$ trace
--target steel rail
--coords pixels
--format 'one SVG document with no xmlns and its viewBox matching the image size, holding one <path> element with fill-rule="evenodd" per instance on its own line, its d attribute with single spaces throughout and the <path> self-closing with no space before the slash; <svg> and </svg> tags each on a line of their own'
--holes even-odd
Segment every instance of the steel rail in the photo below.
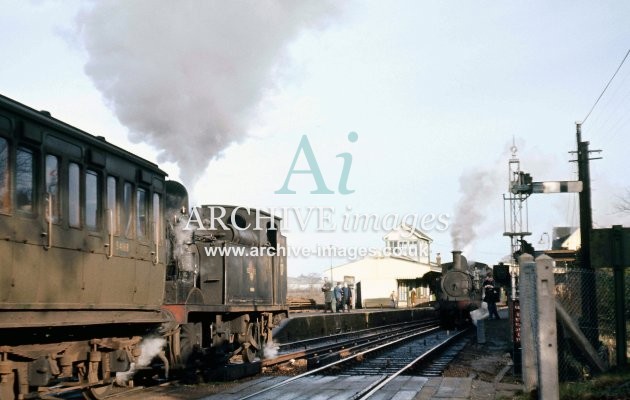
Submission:
<svg viewBox="0 0 630 400">
<path fill-rule="evenodd" d="M 456 333 L 440 343 L 434 346 L 417 357 L 405 366 L 400 369 L 396 372 L 385 377 L 374 383 L 352 398 L 353 400 L 366 399 L 370 397 L 390 382 L 417 363 L 431 355 L 451 342 L 468 332 L 468 328 Z"/>
<path fill-rule="evenodd" d="M 439 330 L 439 327 L 435 327 L 420 332 L 416 332 L 387 343 L 375 347 L 358 353 L 353 354 L 345 358 L 333 362 L 299 375 L 294 376 L 278 383 L 241 398 L 241 400 L 252 398 L 275 389 L 286 385 L 289 383 L 310 375 L 312 375 L 330 368 L 336 365 L 351 361 L 352 360 L 357 357 L 389 347 L 393 346 L 403 341 L 407 341 L 415 337 L 425 335 Z"/>
<path fill-rule="evenodd" d="M 353 335 L 368 333 L 392 328 L 405 327 L 412 327 L 432 324 L 439 322 L 439 318 L 430 317 L 420 321 L 404 322 L 400 322 L 379 326 L 351 331 L 342 333 L 338 333 L 326 336 L 312 338 L 301 340 L 285 343 L 278 343 L 279 348 L 305 347 L 311 344 L 327 340 L 333 340 L 339 337 L 343 338 L 349 335 Z"/>
<path fill-rule="evenodd" d="M 425 321 L 411 325 L 407 324 L 403 326 L 392 325 L 394 329 L 377 333 L 371 333 L 363 336 L 349 335 L 347 339 L 343 339 L 344 334 L 335 335 L 335 337 L 317 338 L 322 340 L 309 339 L 303 342 L 307 344 L 312 341 L 315 342 L 323 342 L 333 340 L 337 340 L 337 342 L 330 344 L 323 344 L 320 346 L 305 349 L 300 351 L 282 354 L 270 359 L 265 359 L 261 361 L 263 367 L 267 367 L 291 360 L 309 357 L 324 352 L 339 352 L 348 350 L 348 346 L 352 345 L 356 347 L 359 342 L 362 346 L 373 341 L 377 341 L 384 337 L 397 336 L 403 330 L 425 328 L 435 326 L 437 321 Z M 387 327 L 380 327 L 380 330 L 384 330 Z M 367 329 L 361 332 L 370 332 Z M 341 339 L 344 341 L 339 341 Z"/>
</svg>

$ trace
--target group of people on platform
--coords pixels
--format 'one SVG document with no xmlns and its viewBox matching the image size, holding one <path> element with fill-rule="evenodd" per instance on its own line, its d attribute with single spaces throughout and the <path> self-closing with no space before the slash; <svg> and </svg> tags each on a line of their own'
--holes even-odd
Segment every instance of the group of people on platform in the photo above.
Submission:
<svg viewBox="0 0 630 400">
<path fill-rule="evenodd" d="M 327 277 L 324 277 L 324 283 L 321 289 L 324 294 L 324 311 L 338 312 L 349 311 L 353 308 L 353 295 L 352 288 L 345 282 L 337 282 L 337 285 L 333 288 L 332 284 Z M 390 295 L 391 308 L 397 308 L 398 299 L 395 291 L 392 291 Z M 415 306 L 417 296 L 415 289 L 411 289 L 410 295 L 411 307 Z"/>
<path fill-rule="evenodd" d="M 337 282 L 337 285 L 333 288 L 331 283 L 325 276 L 324 280 L 324 284 L 321 289 L 324 294 L 324 299 L 325 303 L 324 312 L 330 311 L 333 312 L 341 312 L 345 311 L 349 312 L 352 308 L 352 290 L 345 281 L 342 287 L 342 282 Z"/>
<path fill-rule="evenodd" d="M 332 283 L 324 276 L 324 283 L 321 289 L 324 294 L 324 302 L 325 300 L 324 312 L 338 312 L 351 311 L 352 307 L 353 294 L 351 289 L 346 282 L 337 282 L 337 285 L 333 288 Z M 487 303 L 490 319 L 495 318 L 500 320 L 496 304 L 500 298 L 500 289 L 495 283 L 491 272 L 489 272 L 484 280 L 482 285 L 484 290 L 484 294 L 483 301 Z M 410 306 L 415 307 L 417 296 L 415 289 L 412 289 L 410 293 Z M 390 295 L 391 306 L 397 309 L 397 296 L 395 291 L 392 291 Z"/>
</svg>

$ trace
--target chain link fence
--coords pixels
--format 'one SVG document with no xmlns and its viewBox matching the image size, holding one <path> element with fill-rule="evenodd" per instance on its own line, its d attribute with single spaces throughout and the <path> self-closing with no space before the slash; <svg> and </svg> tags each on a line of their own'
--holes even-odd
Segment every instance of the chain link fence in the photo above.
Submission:
<svg viewBox="0 0 630 400">
<path fill-rule="evenodd" d="M 556 267 L 554 275 L 555 281 L 556 298 L 571 317 L 574 324 L 578 326 L 605 364 L 611 367 L 616 365 L 616 344 L 614 276 L 612 268 L 600 268 L 589 270 L 568 266 L 564 267 Z M 568 331 L 562 324 L 558 323 L 558 357 L 559 377 L 560 381 L 575 381 L 587 379 L 595 372 L 584 355 L 584 349 L 579 347 Z M 625 318 L 626 328 L 630 329 L 629 317 L 630 303 L 630 275 L 626 271 L 624 275 L 625 285 L 625 294 L 624 298 L 626 314 Z"/>
</svg>

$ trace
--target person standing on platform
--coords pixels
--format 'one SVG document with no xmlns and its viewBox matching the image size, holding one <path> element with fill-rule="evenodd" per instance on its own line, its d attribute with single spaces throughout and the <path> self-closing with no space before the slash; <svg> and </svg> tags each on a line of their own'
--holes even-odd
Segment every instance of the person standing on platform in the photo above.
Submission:
<svg viewBox="0 0 630 400">
<path fill-rule="evenodd" d="M 344 283 L 343 292 L 343 296 L 344 310 L 350 311 L 351 310 L 352 298 L 352 293 L 351 288 L 346 284 L 348 283 Z"/>
<path fill-rule="evenodd" d="M 415 288 L 412 288 L 411 292 L 410 293 L 410 305 L 412 308 L 415 307 L 416 297 L 416 293 Z"/>
<path fill-rule="evenodd" d="M 390 295 L 391 304 L 392 308 L 397 308 L 396 304 L 397 302 L 397 297 L 395 291 L 392 291 Z"/>
<path fill-rule="evenodd" d="M 332 305 L 333 297 L 332 285 L 330 281 L 329 281 L 327 277 L 324 277 L 324 283 L 321 289 L 324 294 L 324 312 L 326 312 L 330 310 L 330 312 L 334 312 Z"/>
<path fill-rule="evenodd" d="M 485 294 L 483 301 L 485 301 L 488 305 L 489 319 L 494 319 L 492 318 L 500 319 L 496 305 L 496 304 L 499 299 L 498 290 L 495 286 L 494 280 L 491 272 L 489 272 L 483 283 L 484 290 Z"/>
<path fill-rule="evenodd" d="M 341 282 L 338 282 L 336 287 L 334 289 L 334 296 L 336 303 L 336 308 L 337 306 L 336 312 L 341 312 L 343 309 L 342 299 L 343 297 L 343 290 L 342 292 Z"/>
<path fill-rule="evenodd" d="M 341 310 L 342 312 L 346 310 L 347 298 L 347 284 L 344 282 L 341 289 L 342 298 L 341 301 Z"/>
</svg>

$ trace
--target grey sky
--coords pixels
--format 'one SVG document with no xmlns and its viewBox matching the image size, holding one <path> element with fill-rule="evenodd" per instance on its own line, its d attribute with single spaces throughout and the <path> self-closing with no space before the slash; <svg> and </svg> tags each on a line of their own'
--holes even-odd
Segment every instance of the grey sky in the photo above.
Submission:
<svg viewBox="0 0 630 400">
<path fill-rule="evenodd" d="M 452 218 L 459 206 L 477 238 L 463 246 L 469 259 L 493 263 L 508 252 L 508 242 L 503 236 L 503 206 L 500 194 L 506 190 L 509 149 L 514 137 L 523 168 L 538 180 L 575 180 L 575 165 L 567 162 L 575 145 L 575 121 L 583 119 L 630 46 L 630 4 L 624 1 L 514 1 L 392 1 L 344 2 L 340 8 L 301 3 L 292 9 L 285 3 L 253 3 L 191 2 L 170 12 L 152 1 L 154 11 L 144 13 L 141 1 L 116 12 L 116 3 L 0 1 L 3 61 L 0 65 L 0 92 L 30 106 L 51 111 L 52 115 L 157 162 L 161 152 L 160 165 L 176 179 L 192 182 L 191 172 L 181 173 L 174 160 L 199 170 L 195 186 L 189 188 L 196 203 L 243 204 L 258 207 L 334 207 L 336 216 L 346 213 L 447 214 Z M 630 185 L 626 176 L 630 96 L 630 65 L 625 65 L 583 128 L 584 136 L 593 149 L 602 149 L 604 159 L 592 163 L 595 226 L 628 223 L 628 217 L 613 213 L 612 203 Z M 297 195 L 274 194 L 282 186 L 302 135 L 307 135 L 327 184 L 336 190 L 342 166 L 339 153 L 351 153 L 353 161 L 348 178 L 351 195 L 310 195 L 314 182 L 308 177 L 295 177 L 291 183 Z M 542 195 L 531 197 L 529 225 L 534 243 L 554 225 L 578 224 L 575 195 Z M 315 232 L 290 231 L 289 242 L 302 246 L 379 246 L 384 232 Z M 330 260 L 297 258 L 290 260 L 290 273 L 317 272 L 327 267 Z M 203 127 L 217 123 L 216 110 L 230 118 L 233 136 L 218 140 Z M 107 79 L 128 74 L 133 71 L 143 78 L 123 87 L 129 93 L 112 94 Z M 171 144 L 146 138 L 156 121 L 170 128 L 166 135 L 181 147 L 173 156 Z M 427 231 L 435 240 L 432 252 L 452 250 L 450 232 Z M 129 99 L 129 105 L 150 105 L 139 118 L 120 108 L 119 98 Z M 221 65 L 234 65 L 231 76 L 221 76 Z M 346 137 L 351 130 L 358 133 L 358 142 L 350 143 Z M 129 32 L 160 32 L 144 39 Z M 193 94 L 190 106 L 180 101 L 188 92 Z M 175 97 L 174 87 L 191 87 Z M 463 202 L 460 187 L 469 188 Z M 108 73 L 94 73 L 105 65 Z M 138 94 L 150 87 L 146 98 Z M 142 143 L 129 143 L 128 135 Z M 189 69 L 173 71 L 183 64 Z"/>
</svg>

